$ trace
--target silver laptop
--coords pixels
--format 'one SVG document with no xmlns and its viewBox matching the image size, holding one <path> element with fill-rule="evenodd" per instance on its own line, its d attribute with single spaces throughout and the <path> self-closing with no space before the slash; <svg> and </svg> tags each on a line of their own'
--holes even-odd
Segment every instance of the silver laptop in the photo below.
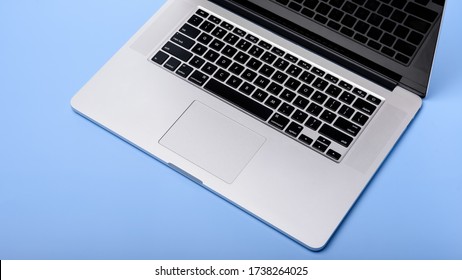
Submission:
<svg viewBox="0 0 462 280">
<path fill-rule="evenodd" d="M 169 0 L 72 99 L 72 106 L 76 112 L 89 119 L 311 250 L 322 250 L 419 109 L 426 94 L 445 2 L 441 0 L 226 0 Z"/>
</svg>

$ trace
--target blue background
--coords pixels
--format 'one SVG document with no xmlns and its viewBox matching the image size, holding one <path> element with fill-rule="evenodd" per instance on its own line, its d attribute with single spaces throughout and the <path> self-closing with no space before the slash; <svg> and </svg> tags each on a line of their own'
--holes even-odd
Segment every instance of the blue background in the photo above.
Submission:
<svg viewBox="0 0 462 280">
<path fill-rule="evenodd" d="M 65 1 L 0 0 L 0 259 L 462 259 L 462 170 L 460 163 L 462 156 L 462 93 L 461 18 L 462 1 L 449 0 L 428 98 L 420 112 L 324 251 L 311 252 L 119 139 L 74 113 L 69 104 L 71 98 L 91 77 L 161 5 L 164 1 L 146 0 L 127 1 L 93 0 Z"/>
</svg>

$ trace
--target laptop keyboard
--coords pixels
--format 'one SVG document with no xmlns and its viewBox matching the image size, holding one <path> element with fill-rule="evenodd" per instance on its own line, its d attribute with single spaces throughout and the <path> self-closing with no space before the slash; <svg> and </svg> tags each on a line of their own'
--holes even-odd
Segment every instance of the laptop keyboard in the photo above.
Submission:
<svg viewBox="0 0 462 280">
<path fill-rule="evenodd" d="M 441 5 L 442 0 L 417 0 L 413 1 L 397 0 L 272 0 L 304 16 L 364 45 L 371 49 L 405 65 L 409 64 L 412 59 L 440 14 L 428 7 L 432 5 Z"/>
<path fill-rule="evenodd" d="M 170 38 L 151 58 L 153 62 L 191 83 L 224 100 L 304 145 L 337 162 L 342 159 L 382 104 L 383 99 L 364 90 L 316 65 L 254 34 L 235 24 L 221 18 L 204 9 L 198 9 Z"/>
</svg>

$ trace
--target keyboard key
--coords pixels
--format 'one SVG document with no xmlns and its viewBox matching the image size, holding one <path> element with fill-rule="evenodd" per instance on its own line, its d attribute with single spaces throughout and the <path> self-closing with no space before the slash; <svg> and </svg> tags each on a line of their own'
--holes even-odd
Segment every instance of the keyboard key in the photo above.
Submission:
<svg viewBox="0 0 462 280">
<path fill-rule="evenodd" d="M 220 39 L 222 39 L 228 32 L 224 29 L 220 27 L 216 27 L 211 34 L 216 37 Z"/>
<path fill-rule="evenodd" d="M 315 131 L 319 128 L 322 123 L 322 122 L 313 117 L 310 117 L 305 124 L 305 126 L 306 126 L 311 129 Z"/>
<path fill-rule="evenodd" d="M 199 9 L 196 11 L 196 15 L 197 14 L 205 18 L 209 16 L 209 14 L 201 9 Z"/>
<path fill-rule="evenodd" d="M 312 144 L 313 140 L 309 137 L 303 134 L 298 138 L 298 139 L 305 144 L 309 146 Z"/>
<path fill-rule="evenodd" d="M 326 101 L 327 97 L 328 96 L 318 91 L 316 91 L 312 97 L 310 98 L 314 101 L 320 104 L 322 104 Z"/>
<path fill-rule="evenodd" d="M 272 77 L 273 80 L 277 82 L 282 84 L 287 78 L 289 76 L 279 71 L 277 71 Z"/>
<path fill-rule="evenodd" d="M 294 107 L 286 103 L 284 103 L 279 107 L 278 112 L 279 112 L 287 116 L 290 116 L 295 109 Z"/>
<path fill-rule="evenodd" d="M 337 117 L 335 113 L 334 113 L 329 110 L 323 110 L 325 111 L 321 114 L 320 119 L 321 119 L 328 123 L 332 123 L 336 117 Z"/>
<path fill-rule="evenodd" d="M 262 88 L 266 88 L 270 82 L 270 80 L 260 75 L 261 76 L 258 76 L 254 83 L 258 86 Z"/>
<path fill-rule="evenodd" d="M 369 115 L 370 115 L 374 112 L 377 107 L 374 105 L 368 102 L 358 98 L 355 102 L 354 101 L 353 107 L 362 111 Z"/>
<path fill-rule="evenodd" d="M 369 95 L 366 99 L 371 102 L 375 104 L 375 105 L 379 105 L 381 102 L 382 101 L 378 98 L 371 95 Z"/>
<path fill-rule="evenodd" d="M 207 74 L 211 75 L 216 71 L 218 67 L 208 62 L 202 67 L 202 71 L 203 71 Z"/>
<path fill-rule="evenodd" d="M 178 32 L 171 38 L 171 41 L 187 49 L 190 49 L 195 43 L 195 41 L 182 34 Z"/>
<path fill-rule="evenodd" d="M 338 83 L 339 79 L 338 78 L 333 76 L 329 74 L 328 74 L 325 76 L 326 80 L 327 80 L 332 83 L 334 84 Z"/>
<path fill-rule="evenodd" d="M 220 26 L 230 31 L 234 28 L 234 26 L 227 22 L 225 22 L 223 21 Z"/>
<path fill-rule="evenodd" d="M 270 50 L 272 46 L 270 46 L 272 45 L 264 41 L 261 41 L 257 44 L 267 50 Z"/>
<path fill-rule="evenodd" d="M 356 88 L 354 88 L 353 91 L 353 93 L 359 96 L 364 98 L 365 96 L 366 98 L 367 93 L 360 89 Z"/>
<path fill-rule="evenodd" d="M 353 139 L 353 138 L 327 124 L 323 124 L 321 128 L 319 129 L 319 133 L 345 147 L 347 147 L 352 143 Z"/>
<path fill-rule="evenodd" d="M 152 61 L 158 63 L 156 64 L 161 64 L 161 65 L 168 59 L 169 55 L 162 51 L 158 51 L 155 56 L 151 59 Z"/>
<path fill-rule="evenodd" d="M 231 46 L 227 45 L 222 51 L 221 53 L 226 56 L 231 58 L 232 57 L 233 57 L 235 53 L 236 55 L 237 49 Z"/>
<path fill-rule="evenodd" d="M 302 71 L 303 70 L 299 67 L 295 65 L 291 65 L 286 72 L 287 73 L 292 76 L 294 77 L 298 77 Z"/>
<path fill-rule="evenodd" d="M 359 135 L 358 134 L 361 129 L 361 127 L 356 125 L 353 123 L 347 120 L 342 117 L 340 117 L 335 121 L 334 126 L 348 133 L 353 136 Z"/>
<path fill-rule="evenodd" d="M 331 149 L 329 149 L 326 154 L 327 155 L 332 158 L 336 160 L 339 160 L 341 158 L 341 154 Z"/>
<path fill-rule="evenodd" d="M 405 11 L 418 17 L 425 20 L 432 22 L 437 18 L 438 14 L 438 13 L 427 8 L 416 4 L 412 2 L 408 2 L 408 3 L 404 10 Z"/>
<path fill-rule="evenodd" d="M 173 57 L 169 57 L 171 58 L 166 62 L 165 61 L 164 67 L 169 70 L 171 71 L 175 71 L 177 67 L 181 64 L 181 61 Z"/>
<path fill-rule="evenodd" d="M 348 119 L 352 116 L 355 111 L 355 110 L 350 107 L 349 107 L 345 105 L 343 105 L 338 112 L 338 113 L 342 115 Z"/>
<path fill-rule="evenodd" d="M 404 25 L 410 28 L 425 34 L 429 29 L 431 25 L 429 24 L 431 23 L 426 22 L 411 15 L 409 15 L 404 22 Z"/>
<path fill-rule="evenodd" d="M 273 96 L 271 96 L 266 100 L 265 104 L 274 109 L 276 109 L 279 105 L 281 102 L 282 101 L 277 98 Z"/>
<path fill-rule="evenodd" d="M 355 97 L 354 95 L 348 92 L 343 92 L 339 99 L 347 104 L 351 104 L 354 101 Z M 359 98 L 358 100 L 360 100 Z"/>
<path fill-rule="evenodd" d="M 246 35 L 246 32 L 236 27 L 233 31 L 234 33 L 242 37 Z"/>
<path fill-rule="evenodd" d="M 269 64 L 272 64 L 277 57 L 273 54 L 267 51 L 268 52 L 265 52 L 261 58 L 261 60 Z"/>
<path fill-rule="evenodd" d="M 243 81 L 243 80 L 236 76 L 233 75 L 227 80 L 226 84 L 234 88 L 240 87 L 239 86 Z"/>
<path fill-rule="evenodd" d="M 296 94 L 293 92 L 289 90 L 285 89 L 280 96 L 280 98 L 288 102 L 293 102 L 291 101 L 295 98 Z"/>
<path fill-rule="evenodd" d="M 306 71 L 304 71 L 302 75 L 300 77 L 301 80 L 307 84 L 309 84 L 314 80 L 315 76 L 312 74 Z"/>
<path fill-rule="evenodd" d="M 219 40 L 216 39 L 215 38 L 209 46 L 211 48 L 217 51 L 220 51 L 225 45 L 225 43 Z"/>
<path fill-rule="evenodd" d="M 247 51 L 251 46 L 252 44 L 248 41 L 244 39 L 241 39 L 236 45 L 236 47 L 243 51 Z"/>
<path fill-rule="evenodd" d="M 259 57 L 263 54 L 264 50 L 264 49 L 255 45 L 253 46 L 252 46 L 248 52 L 251 55 L 258 58 Z"/>
<path fill-rule="evenodd" d="M 215 62 L 218 58 L 220 56 L 219 53 L 216 52 L 212 50 L 208 50 L 206 54 L 205 53 L 204 58 L 210 61 L 211 62 Z"/>
<path fill-rule="evenodd" d="M 188 51 L 187 51 L 180 47 L 170 42 L 167 42 L 162 49 L 164 51 L 185 62 L 186 62 L 192 57 L 192 53 Z"/>
<path fill-rule="evenodd" d="M 265 92 L 259 89 L 257 89 L 253 95 L 251 96 L 255 99 L 261 102 L 262 102 L 268 97 L 268 93 Z"/>
<path fill-rule="evenodd" d="M 231 33 L 227 33 L 229 34 L 225 36 L 224 41 L 229 44 L 232 45 L 234 45 L 239 39 L 240 38 L 236 35 Z"/>
<path fill-rule="evenodd" d="M 295 90 L 300 86 L 301 82 L 291 77 L 285 82 L 287 83 L 283 84 L 290 89 Z"/>
<path fill-rule="evenodd" d="M 251 34 L 248 34 L 245 38 L 250 41 L 254 43 L 254 44 L 258 43 L 259 39 L 255 36 Z"/>
<path fill-rule="evenodd" d="M 234 104 L 248 112 L 253 115 L 265 121 L 271 116 L 272 110 L 247 97 L 227 86 L 221 83 L 214 79 L 210 79 L 203 87 L 219 97 L 224 99 Z"/>
<path fill-rule="evenodd" d="M 240 75 L 245 68 L 241 65 L 236 63 L 233 63 L 228 70 L 233 73 L 237 75 Z"/>
<path fill-rule="evenodd" d="M 343 81 L 340 81 L 339 85 L 345 89 L 349 91 L 352 90 L 353 87 L 350 84 Z"/>
<path fill-rule="evenodd" d="M 289 62 L 286 60 L 282 58 L 279 58 L 274 64 L 275 67 L 283 71 L 289 66 Z"/>
<path fill-rule="evenodd" d="M 394 49 L 408 56 L 412 56 L 414 53 L 416 49 L 416 47 L 400 39 L 395 43 L 394 48 Z"/>
<path fill-rule="evenodd" d="M 239 51 L 237 55 L 233 58 L 238 62 L 239 62 L 243 64 L 245 64 L 250 57 L 249 55 L 243 52 Z"/>
<path fill-rule="evenodd" d="M 205 62 L 205 60 L 197 56 L 196 56 L 188 63 L 192 66 L 196 68 L 198 68 L 202 67 L 202 66 Z"/>
<path fill-rule="evenodd" d="M 200 56 L 204 54 L 208 49 L 207 47 L 199 43 L 198 43 L 190 50 L 194 53 L 200 55 Z"/>
<path fill-rule="evenodd" d="M 275 70 L 274 68 L 270 66 L 265 64 L 266 65 L 264 65 L 260 68 L 259 73 L 265 75 L 266 77 L 270 77 L 274 72 Z"/>
<path fill-rule="evenodd" d="M 244 94 L 249 95 L 254 91 L 255 88 L 256 87 L 246 82 L 245 81 L 239 89 L 239 91 L 243 92 Z"/>
<path fill-rule="evenodd" d="M 313 145 L 313 147 L 321 152 L 325 152 L 328 147 L 329 146 L 325 145 L 322 143 L 318 141 L 316 141 Z"/>
<path fill-rule="evenodd" d="M 311 87 L 304 84 L 302 84 L 302 85 L 298 91 L 298 93 L 300 93 L 301 94 L 307 98 L 309 98 L 314 91 L 315 90 Z"/>
<path fill-rule="evenodd" d="M 317 75 L 322 77 L 323 75 L 324 77 L 325 72 L 322 70 L 315 67 L 314 66 L 311 70 L 311 72 Z"/>
<path fill-rule="evenodd" d="M 322 109 L 322 107 L 314 103 L 312 103 L 308 106 L 307 111 L 308 112 L 313 115 L 316 116 L 317 116 L 321 113 Z"/>
<path fill-rule="evenodd" d="M 271 94 L 276 95 L 276 96 L 280 94 L 280 93 L 283 89 L 284 88 L 280 85 L 276 83 L 272 82 L 267 89 Z"/>
<path fill-rule="evenodd" d="M 178 70 L 176 72 L 178 75 L 184 78 L 186 78 L 194 69 L 191 67 L 185 64 L 182 64 Z"/>
<path fill-rule="evenodd" d="M 289 119 L 281 115 L 282 114 L 275 113 L 271 119 L 269 120 L 269 124 L 270 124 L 277 128 L 281 130 L 285 128 L 290 121 Z"/>
<path fill-rule="evenodd" d="M 186 23 L 180 28 L 180 32 L 194 39 L 202 32 L 200 30 Z"/>
<path fill-rule="evenodd" d="M 324 91 L 324 89 L 328 86 L 328 82 L 320 78 L 317 78 L 313 84 L 314 87 L 322 91 Z"/>
<path fill-rule="evenodd" d="M 205 21 L 201 24 L 199 28 L 204 31 L 206 32 L 210 32 L 215 28 L 215 24 L 212 23 L 212 22 L 205 20 L 207 21 Z"/>
<path fill-rule="evenodd" d="M 249 69 L 246 69 L 241 76 L 241 77 L 250 82 L 251 82 L 257 77 L 257 73 L 256 73 L 253 71 Z"/>
<path fill-rule="evenodd" d="M 364 125 L 368 120 L 370 118 L 365 115 L 359 112 L 355 112 L 357 113 L 353 116 L 352 120 L 357 123 L 361 125 Z"/>
<path fill-rule="evenodd" d="M 298 137 L 298 136 L 301 132 L 303 130 L 303 126 L 302 126 L 295 122 L 292 122 L 287 128 L 285 131 L 285 132 L 294 137 Z"/>
<path fill-rule="evenodd" d="M 258 70 L 262 64 L 262 62 L 254 58 L 251 58 L 247 64 L 245 65 L 248 67 L 254 70 Z"/>
<path fill-rule="evenodd" d="M 303 123 L 306 119 L 308 116 L 309 115 L 305 113 L 300 110 L 296 110 L 294 114 L 292 115 L 292 119 L 297 121 L 301 123 Z"/>
<path fill-rule="evenodd" d="M 299 108 L 304 109 L 309 103 L 310 102 L 306 99 L 300 96 L 298 96 L 293 103 L 293 104 Z"/>
<path fill-rule="evenodd" d="M 215 73 L 214 77 L 219 80 L 223 82 L 230 76 L 230 75 L 231 74 L 226 71 L 222 69 L 220 69 Z"/>
<path fill-rule="evenodd" d="M 188 79 L 190 81 L 197 85 L 202 86 L 207 81 L 209 77 L 205 74 L 197 70 L 195 70 Z"/>
<path fill-rule="evenodd" d="M 309 70 L 311 67 L 312 66 L 308 63 L 304 61 L 300 60 L 297 64 L 299 66 L 307 70 Z"/>
<path fill-rule="evenodd" d="M 205 44 L 203 45 L 208 45 L 213 39 L 213 37 L 208 34 L 203 32 L 197 39 L 199 42 Z"/>
<path fill-rule="evenodd" d="M 326 102 L 325 106 L 334 112 L 340 107 L 341 103 L 338 101 L 332 98 L 328 98 L 330 99 Z"/>
</svg>

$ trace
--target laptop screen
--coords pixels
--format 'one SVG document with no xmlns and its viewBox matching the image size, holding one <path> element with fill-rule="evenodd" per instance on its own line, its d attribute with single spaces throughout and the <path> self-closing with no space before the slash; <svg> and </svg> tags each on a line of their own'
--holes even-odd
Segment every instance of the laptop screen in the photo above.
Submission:
<svg viewBox="0 0 462 280">
<path fill-rule="evenodd" d="M 289 0 L 230 0 L 216 2 L 229 8 L 285 37 L 333 61 L 390 89 L 397 85 L 412 91 L 421 96 L 425 96 L 427 91 L 445 0 Z"/>
</svg>

